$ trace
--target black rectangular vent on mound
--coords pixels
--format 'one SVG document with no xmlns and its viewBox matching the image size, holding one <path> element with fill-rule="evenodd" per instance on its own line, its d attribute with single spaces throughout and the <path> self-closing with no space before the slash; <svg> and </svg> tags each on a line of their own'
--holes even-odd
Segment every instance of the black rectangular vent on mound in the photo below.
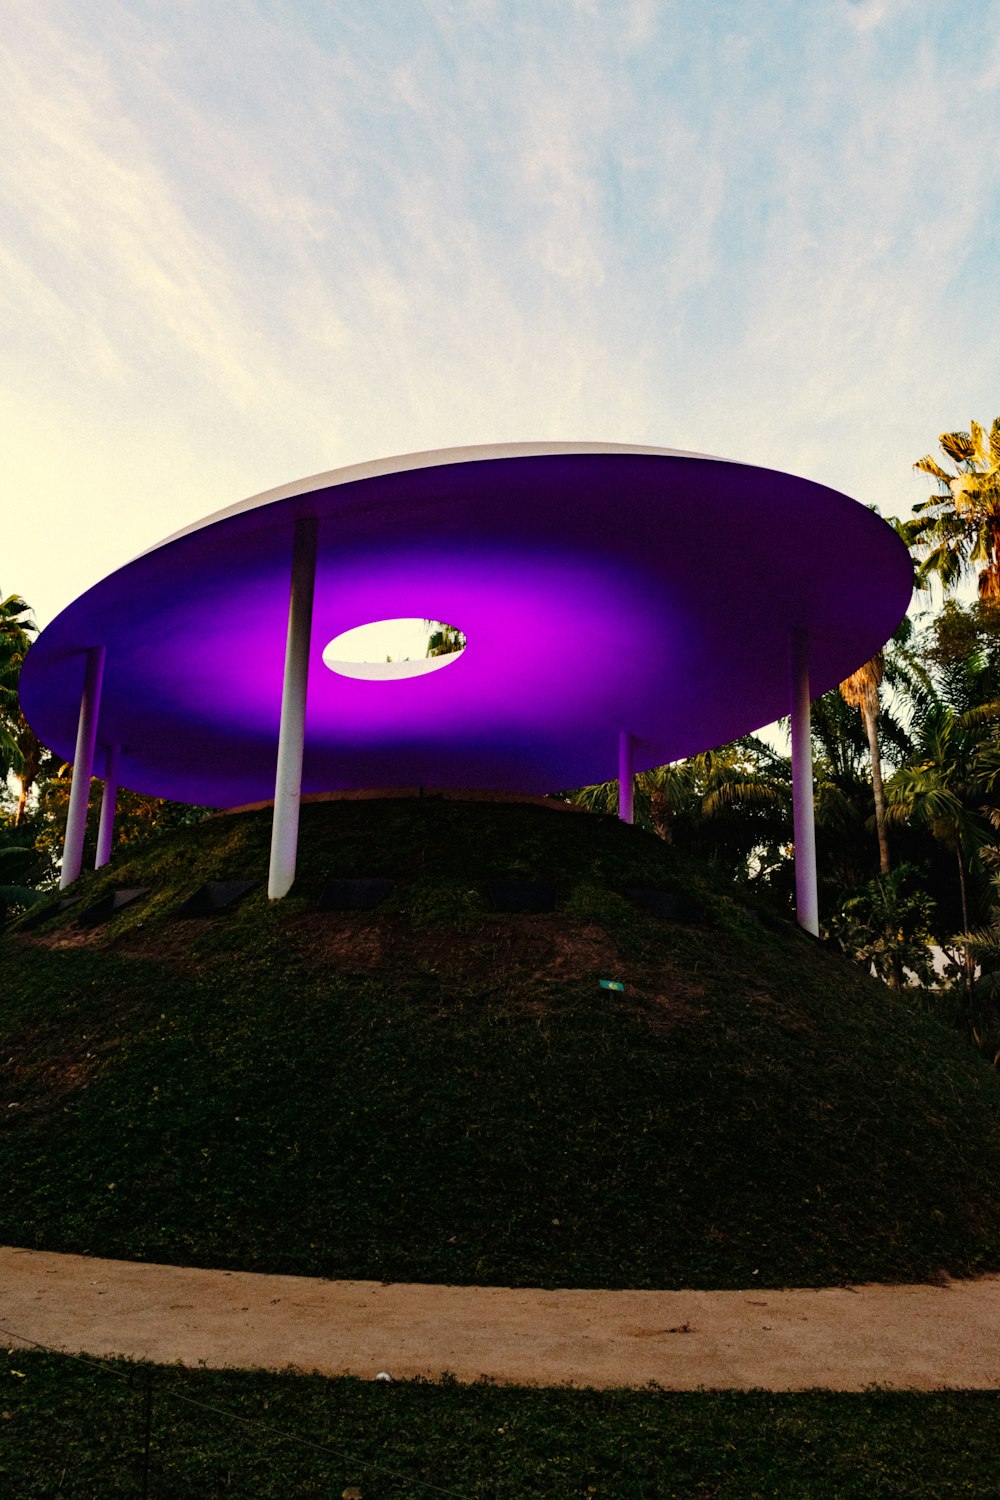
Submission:
<svg viewBox="0 0 1000 1500">
<path fill-rule="evenodd" d="M 239 901 L 259 883 L 254 880 L 236 880 L 234 881 L 208 882 L 200 887 L 175 910 L 174 916 L 178 918 L 199 917 L 209 917 L 215 915 Z"/>
<path fill-rule="evenodd" d="M 515 878 L 500 878 L 490 880 L 487 886 L 490 897 L 497 911 L 509 913 L 529 913 L 540 914 L 554 911 L 557 903 L 557 889 L 553 883 L 546 881 L 532 881 Z"/>
<path fill-rule="evenodd" d="M 150 887 L 114 890 L 79 913 L 78 921 L 84 926 L 91 927 L 99 925 L 126 907 L 148 894 Z"/>
<path fill-rule="evenodd" d="M 667 921 L 693 925 L 708 925 L 708 919 L 704 911 L 682 893 L 652 888 L 631 888 L 625 893 L 630 900 L 643 911 Z"/>
<path fill-rule="evenodd" d="M 317 903 L 317 909 L 321 911 L 355 911 L 372 909 L 381 903 L 394 888 L 395 882 L 385 878 L 359 878 L 355 879 L 331 878 L 324 884 Z"/>
<path fill-rule="evenodd" d="M 46 905 L 43 909 L 33 912 L 26 920 L 22 921 L 18 930 L 24 932 L 33 930 L 52 918 L 63 913 L 79 904 L 83 898 L 78 895 L 62 898 L 54 904 Z"/>
</svg>

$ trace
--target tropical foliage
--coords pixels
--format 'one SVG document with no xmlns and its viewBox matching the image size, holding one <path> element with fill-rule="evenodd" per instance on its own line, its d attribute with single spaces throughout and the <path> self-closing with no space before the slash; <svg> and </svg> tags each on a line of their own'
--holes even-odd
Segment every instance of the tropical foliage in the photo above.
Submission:
<svg viewBox="0 0 1000 1500">
<path fill-rule="evenodd" d="M 842 947 L 894 988 L 900 988 L 903 974 L 927 987 L 935 983 L 932 952 L 934 941 L 933 925 L 934 901 L 922 886 L 921 873 L 917 867 L 905 863 L 870 880 L 864 887 L 845 897 L 830 920 L 830 929 Z"/>
<path fill-rule="evenodd" d="M 942 453 L 952 466 L 953 473 L 942 467 L 931 455 L 926 455 L 913 466 L 936 480 L 936 493 L 915 507 L 914 519 L 904 524 L 901 532 L 921 560 L 917 577 L 920 584 L 936 576 L 945 589 L 951 589 L 971 575 L 976 577 L 980 599 L 1000 600 L 1000 417 L 996 418 L 988 435 L 978 423 L 971 421 L 969 431 L 946 432 L 938 438 Z"/>
<path fill-rule="evenodd" d="M 1000 647 L 1000 417 L 988 432 L 974 421 L 967 432 L 944 433 L 938 441 L 951 471 L 927 455 L 914 466 L 936 480 L 937 490 L 897 527 L 915 555 L 918 584 L 937 578 L 946 595 L 937 614 L 905 620 L 891 643 L 812 707 L 814 789 L 821 901 L 828 935 L 889 984 L 918 983 L 961 995 L 960 1018 L 986 1050 L 1000 1043 Z M 636 818 L 661 836 L 711 857 L 734 877 L 790 899 L 792 846 L 788 762 L 753 737 L 738 744 L 636 777 Z M 583 805 L 611 810 L 617 805 L 617 782 L 576 793 Z M 978 602 L 962 605 L 951 594 L 970 578 L 977 584 Z"/>
<path fill-rule="evenodd" d="M 880 708 L 880 686 L 884 673 L 884 654 L 881 650 L 840 685 L 840 692 L 845 701 L 860 711 L 868 743 L 881 873 L 886 875 L 891 867 L 886 821 L 884 793 L 878 732 L 878 723 Z"/>
<path fill-rule="evenodd" d="M 36 628 L 28 605 L 19 595 L 10 595 L 0 603 L 0 781 L 16 778 L 16 804 L 14 822 L 19 825 L 23 818 L 28 797 L 41 769 L 46 754 L 21 713 L 17 691 L 19 673 Z"/>
<path fill-rule="evenodd" d="M 427 620 L 423 621 L 429 631 L 426 649 L 426 657 L 429 658 L 453 654 L 462 650 L 466 644 L 466 638 L 463 632 L 452 626 L 445 623 Z"/>
</svg>

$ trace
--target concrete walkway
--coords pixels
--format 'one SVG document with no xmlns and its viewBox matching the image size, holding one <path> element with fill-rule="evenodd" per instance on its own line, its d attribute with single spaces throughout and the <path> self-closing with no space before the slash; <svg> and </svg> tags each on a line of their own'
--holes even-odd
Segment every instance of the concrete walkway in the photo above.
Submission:
<svg viewBox="0 0 1000 1500">
<path fill-rule="evenodd" d="M 466 1382 L 486 1376 L 501 1382 L 602 1387 L 658 1384 L 668 1389 L 735 1388 L 860 1390 L 872 1384 L 908 1389 L 1000 1388 L 1000 1275 L 939 1285 L 863 1286 L 816 1290 L 676 1291 L 551 1291 L 343 1281 L 180 1268 L 2 1248 L 0 1261 L 0 1339 L 18 1348 L 16 1333 L 63 1350 L 196 1365 L 287 1368 L 339 1375 L 439 1378 L 445 1371 Z"/>
</svg>

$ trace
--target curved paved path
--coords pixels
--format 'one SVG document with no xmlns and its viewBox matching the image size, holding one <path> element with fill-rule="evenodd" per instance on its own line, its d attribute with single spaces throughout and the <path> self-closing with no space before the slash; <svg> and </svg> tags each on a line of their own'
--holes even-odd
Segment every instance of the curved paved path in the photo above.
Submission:
<svg viewBox="0 0 1000 1500">
<path fill-rule="evenodd" d="M 1000 1276 L 931 1285 L 845 1287 L 819 1290 L 673 1291 L 556 1291 L 340 1281 L 183 1268 L 0 1248 L 0 1338 L 16 1347 L 11 1331 L 66 1351 L 215 1366 L 249 1366 L 373 1377 L 382 1370 L 397 1378 L 454 1376 L 466 1382 L 485 1376 L 504 1382 L 604 1387 L 658 1384 L 668 1389 L 738 1388 L 859 1390 L 874 1383 L 899 1388 L 1000 1388 Z"/>
</svg>

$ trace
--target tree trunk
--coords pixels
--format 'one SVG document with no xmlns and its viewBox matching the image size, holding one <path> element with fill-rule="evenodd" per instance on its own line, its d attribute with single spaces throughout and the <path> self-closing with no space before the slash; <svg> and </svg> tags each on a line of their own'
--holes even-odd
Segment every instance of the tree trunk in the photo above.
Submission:
<svg viewBox="0 0 1000 1500">
<path fill-rule="evenodd" d="M 876 829 L 879 849 L 880 871 L 882 875 L 888 874 L 891 868 L 885 809 L 884 793 L 877 725 L 877 712 L 868 701 L 862 701 L 861 711 L 868 742 L 872 776 Z M 904 982 L 903 967 L 894 946 L 894 930 L 891 922 L 887 924 L 886 935 L 889 945 L 891 968 L 888 985 L 894 989 L 902 989 Z"/>
<path fill-rule="evenodd" d="M 969 918 L 965 867 L 960 844 L 956 844 L 956 851 L 959 873 L 963 933 L 967 935 L 969 931 Z M 975 961 L 970 951 L 966 946 L 963 950 L 966 990 L 971 1012 L 973 993 Z"/>
<path fill-rule="evenodd" d="M 672 835 L 666 797 L 660 790 L 652 789 L 650 795 L 650 813 L 654 831 L 659 838 L 668 843 L 672 843 Z"/>
<path fill-rule="evenodd" d="M 885 812 L 884 790 L 877 727 L 877 715 L 866 703 L 862 708 L 862 714 L 868 740 L 872 775 L 876 827 L 879 849 L 881 874 L 887 874 L 891 867 Z"/>
</svg>

